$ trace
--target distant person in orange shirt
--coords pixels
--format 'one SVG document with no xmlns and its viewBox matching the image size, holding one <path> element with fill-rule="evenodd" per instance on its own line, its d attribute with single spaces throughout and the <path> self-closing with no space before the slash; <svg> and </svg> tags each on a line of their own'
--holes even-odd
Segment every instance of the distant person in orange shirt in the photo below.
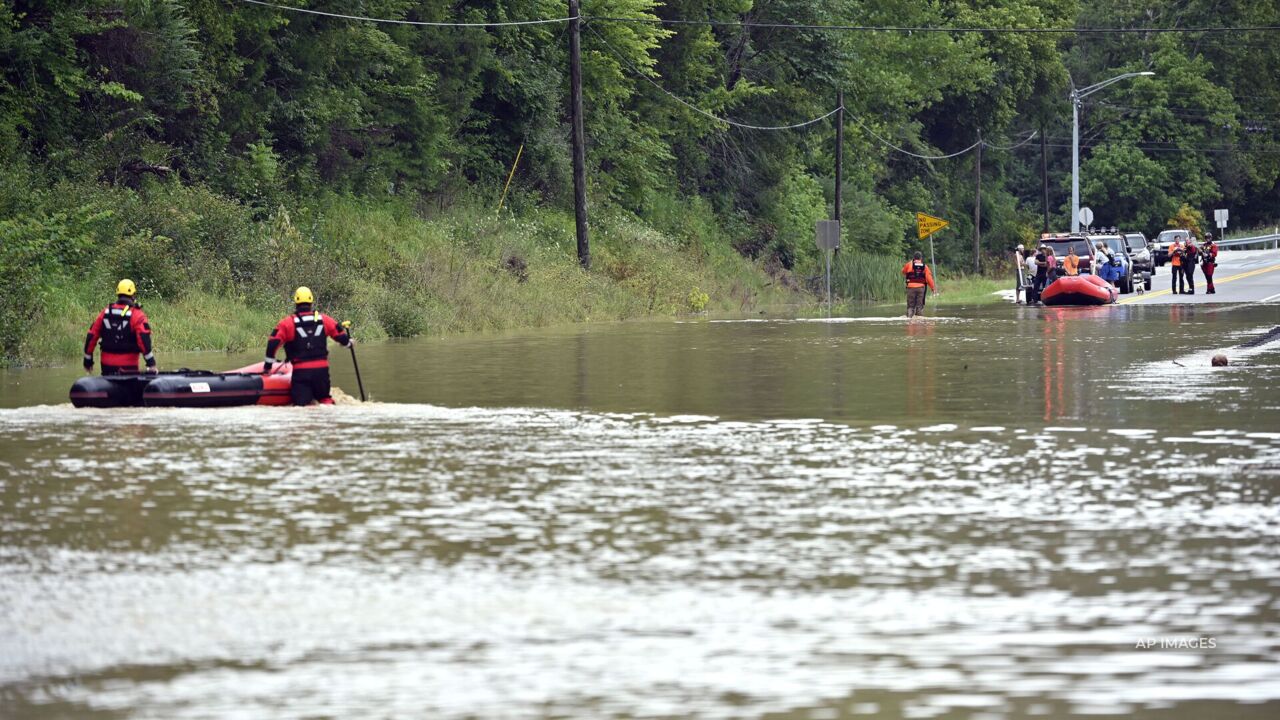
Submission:
<svg viewBox="0 0 1280 720">
<path fill-rule="evenodd" d="M 1181 240 L 1171 244 L 1168 249 L 1170 261 L 1172 268 L 1171 292 L 1174 294 L 1183 294 L 1185 291 L 1185 277 L 1182 268 L 1185 249 Z"/>
<path fill-rule="evenodd" d="M 1063 262 L 1062 268 L 1066 276 L 1075 276 L 1079 275 L 1079 270 L 1080 260 L 1075 250 L 1074 244 L 1069 246 L 1067 255 Z"/>
<path fill-rule="evenodd" d="M 902 272 L 906 281 L 907 311 L 908 318 L 923 315 L 926 296 L 926 287 L 936 293 L 936 287 L 931 270 L 922 260 L 922 253 L 917 251 L 913 254 L 913 259 L 904 265 Z"/>
</svg>

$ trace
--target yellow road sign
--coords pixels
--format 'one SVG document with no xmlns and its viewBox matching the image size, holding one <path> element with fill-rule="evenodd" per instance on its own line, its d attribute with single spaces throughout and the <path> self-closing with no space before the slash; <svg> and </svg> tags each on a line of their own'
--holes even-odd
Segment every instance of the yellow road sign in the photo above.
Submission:
<svg viewBox="0 0 1280 720">
<path fill-rule="evenodd" d="M 916 212 L 918 235 L 918 239 L 924 239 L 949 225 L 948 221 L 922 213 Z"/>
</svg>

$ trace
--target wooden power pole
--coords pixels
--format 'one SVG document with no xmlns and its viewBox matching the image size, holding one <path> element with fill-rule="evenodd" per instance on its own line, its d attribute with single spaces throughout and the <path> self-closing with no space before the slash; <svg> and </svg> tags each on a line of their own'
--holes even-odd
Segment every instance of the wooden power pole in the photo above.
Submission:
<svg viewBox="0 0 1280 720">
<path fill-rule="evenodd" d="M 585 157 L 580 44 L 580 0 L 569 0 L 570 25 L 569 30 L 572 157 L 577 248 L 578 259 L 583 269 L 589 270 L 591 265 L 588 230 Z"/>
<path fill-rule="evenodd" d="M 973 237 L 974 261 L 974 274 L 981 273 L 980 257 L 981 239 L 980 223 L 981 219 L 982 168 L 982 153 L 983 147 L 981 134 L 979 131 L 976 149 L 975 167 L 976 187 L 974 210 L 974 233 Z"/>
<path fill-rule="evenodd" d="M 835 170 L 835 188 L 833 220 L 839 223 L 842 219 L 843 156 L 844 134 L 844 95 L 841 89 L 837 94 L 836 137 Z"/>
<path fill-rule="evenodd" d="M 1047 163 L 1047 141 L 1043 124 L 1040 129 L 1041 143 L 1042 177 L 1042 193 L 1043 227 L 1042 232 L 1046 233 L 1050 232 L 1049 221 L 1049 187 Z"/>
</svg>

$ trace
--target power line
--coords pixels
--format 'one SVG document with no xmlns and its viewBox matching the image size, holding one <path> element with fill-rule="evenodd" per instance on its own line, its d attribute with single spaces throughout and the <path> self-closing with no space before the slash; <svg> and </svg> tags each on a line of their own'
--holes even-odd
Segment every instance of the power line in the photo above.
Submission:
<svg viewBox="0 0 1280 720">
<path fill-rule="evenodd" d="M 1039 131 L 1033 131 L 1030 135 L 1020 142 L 1011 146 L 1005 147 L 995 145 L 984 141 L 983 143 L 984 147 L 991 149 L 1003 151 L 1011 151 L 1026 145 L 1036 138 Z"/>
<path fill-rule="evenodd" d="M 882 144 L 900 153 L 920 159 L 931 160 L 937 160 L 953 158 L 964 154 L 974 149 L 984 143 L 980 140 L 961 150 L 952 153 L 941 155 L 925 155 L 916 153 L 905 149 L 896 145 L 874 132 L 870 128 L 855 117 L 852 117 L 852 121 Z"/>
<path fill-rule="evenodd" d="M 1258 155 L 1280 155 L 1280 149 L 1258 149 L 1234 147 L 1224 148 L 1196 147 L 1154 147 L 1137 144 L 1113 143 L 1103 143 L 1101 144 L 1082 145 L 1080 150 L 1107 147 L 1128 147 L 1149 152 L 1165 152 L 1195 154 L 1235 154 Z M 1048 143 L 1047 148 L 1068 149 L 1073 145 L 1066 143 Z"/>
<path fill-rule="evenodd" d="M 239 0 L 240 2 L 293 12 L 342 19 L 388 24 L 435 27 L 496 27 L 533 25 L 557 23 L 565 23 L 579 18 L 575 17 L 499 22 L 438 22 L 402 20 L 340 14 L 276 4 L 262 0 Z"/>
<path fill-rule="evenodd" d="M 1196 119 L 1207 120 L 1218 114 L 1236 115 L 1248 119 L 1273 119 L 1280 118 L 1276 113 L 1254 112 L 1244 108 L 1225 110 L 1216 110 L 1205 108 L 1193 108 L 1169 106 L 1157 106 L 1139 107 L 1099 101 L 1085 103 L 1086 105 L 1109 108 L 1130 113 L 1147 113 L 1166 112 L 1172 116 L 1187 119 Z"/>
<path fill-rule="evenodd" d="M 776 131 L 797 129 L 812 125 L 828 118 L 839 112 L 842 108 L 838 107 L 820 116 L 801 122 L 787 125 L 773 126 L 760 126 L 748 124 L 721 117 L 702 109 L 690 102 L 666 89 L 646 74 L 640 71 L 615 50 L 589 23 L 587 28 L 604 46 L 612 55 L 635 75 L 647 81 L 657 89 L 682 105 L 699 114 L 716 121 L 738 128 L 761 131 Z"/>
<path fill-rule="evenodd" d="M 639 24 L 682 25 L 718 27 L 805 30 L 827 30 L 865 32 L 944 33 L 991 33 L 1091 35 L 1160 33 L 1183 34 L 1205 33 L 1270 32 L 1280 31 L 1280 26 L 1200 27 L 1076 28 L 962 27 L 879 26 L 823 24 L 797 24 L 766 22 L 702 20 L 651 18 L 630 18 L 603 16 L 587 16 L 592 21 Z"/>
</svg>

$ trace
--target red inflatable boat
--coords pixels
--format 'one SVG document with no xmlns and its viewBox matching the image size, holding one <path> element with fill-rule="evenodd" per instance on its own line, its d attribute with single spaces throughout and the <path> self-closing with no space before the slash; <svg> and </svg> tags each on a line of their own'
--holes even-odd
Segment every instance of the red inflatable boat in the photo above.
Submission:
<svg viewBox="0 0 1280 720">
<path fill-rule="evenodd" d="M 75 407 L 113 407 L 146 406 L 192 407 L 224 407 L 248 405 L 286 405 L 290 403 L 291 365 L 287 363 L 276 366 L 270 375 L 262 375 L 262 363 L 222 373 L 184 369 L 170 373 L 82 377 L 74 383 L 69 397 Z"/>
<path fill-rule="evenodd" d="M 1064 276 L 1049 284 L 1041 294 L 1041 300 L 1045 306 L 1077 305 L 1103 305 L 1115 302 L 1119 293 L 1115 286 L 1095 275 L 1089 274 L 1072 276 Z"/>
</svg>

